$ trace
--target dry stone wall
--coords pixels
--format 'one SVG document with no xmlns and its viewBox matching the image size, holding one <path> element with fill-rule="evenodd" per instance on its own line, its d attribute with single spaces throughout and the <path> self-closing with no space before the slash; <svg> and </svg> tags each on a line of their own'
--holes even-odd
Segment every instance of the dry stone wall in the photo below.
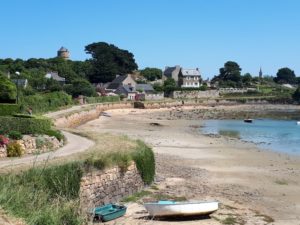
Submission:
<svg viewBox="0 0 300 225">
<path fill-rule="evenodd" d="M 8 157 L 7 156 L 6 146 L 0 146 L 0 158 Z"/>
<path fill-rule="evenodd" d="M 90 209 L 100 205 L 117 202 L 124 197 L 132 194 L 140 190 L 145 186 L 134 162 L 132 164 L 128 167 L 126 171 L 122 171 L 121 168 L 117 167 L 112 168 L 102 171 L 96 170 L 88 173 L 83 176 L 81 181 L 80 192 L 80 197 L 81 205 L 82 209 Z"/>
</svg>

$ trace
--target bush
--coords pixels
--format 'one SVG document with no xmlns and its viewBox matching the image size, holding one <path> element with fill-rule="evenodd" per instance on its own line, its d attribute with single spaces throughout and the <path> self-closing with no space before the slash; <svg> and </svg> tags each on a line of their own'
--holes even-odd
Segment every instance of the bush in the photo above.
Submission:
<svg viewBox="0 0 300 225">
<path fill-rule="evenodd" d="M 120 97 L 118 96 L 103 96 L 99 97 L 87 97 L 86 99 L 87 103 L 92 104 L 90 103 L 95 103 L 110 102 L 115 102 L 120 101 Z"/>
<path fill-rule="evenodd" d="M 138 169 L 145 184 L 152 184 L 150 183 L 154 180 L 155 172 L 155 159 L 154 154 L 151 148 L 147 146 L 144 142 L 140 141 L 137 141 L 138 146 L 137 146 L 135 151 L 133 152 L 132 157 L 136 164 L 137 168 Z"/>
<path fill-rule="evenodd" d="M 22 134 L 18 131 L 10 131 L 8 134 L 9 138 L 11 139 L 18 140 L 22 139 Z"/>
<path fill-rule="evenodd" d="M 12 141 L 14 142 L 10 142 L 7 146 L 7 156 L 10 157 L 19 157 L 23 155 L 24 151 L 21 146 L 17 141 Z"/>
<path fill-rule="evenodd" d="M 56 130 L 50 129 L 52 130 L 49 130 L 43 133 L 45 134 L 52 137 L 56 137 L 59 141 L 66 139 L 65 138 L 61 131 L 57 130 Z"/>
<path fill-rule="evenodd" d="M 0 126 L 2 130 L 6 133 L 8 133 L 12 128 L 16 131 L 20 132 L 22 134 L 43 134 L 51 129 L 51 122 L 49 119 L 43 118 L 29 118 L 13 117 L 9 117 L 5 116 L 7 117 L 0 117 Z"/>
<path fill-rule="evenodd" d="M 0 116 L 9 116 L 20 112 L 20 107 L 16 104 L 0 104 Z"/>
<path fill-rule="evenodd" d="M 72 100 L 71 96 L 64 92 L 50 92 L 52 93 L 38 94 L 33 95 L 29 96 L 26 96 L 21 98 L 21 107 L 23 112 L 25 112 L 30 108 L 31 108 L 33 113 L 42 113 L 50 111 L 54 111 L 60 108 L 65 106 L 72 105 Z"/>
</svg>

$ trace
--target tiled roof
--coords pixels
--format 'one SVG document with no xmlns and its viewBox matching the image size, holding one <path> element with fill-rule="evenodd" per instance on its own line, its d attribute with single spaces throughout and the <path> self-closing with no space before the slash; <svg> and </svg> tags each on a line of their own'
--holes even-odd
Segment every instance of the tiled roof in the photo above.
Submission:
<svg viewBox="0 0 300 225">
<path fill-rule="evenodd" d="M 107 89 L 112 89 L 110 90 L 117 89 L 127 77 L 127 75 L 120 75 L 118 76 L 108 85 Z"/>
<path fill-rule="evenodd" d="M 181 72 L 183 76 L 201 76 L 200 73 L 201 72 L 197 69 L 181 69 Z"/>
<path fill-rule="evenodd" d="M 65 82 L 65 78 L 59 76 L 58 73 L 54 72 L 48 72 L 45 77 L 49 79 L 51 78 L 57 81 Z"/>
</svg>

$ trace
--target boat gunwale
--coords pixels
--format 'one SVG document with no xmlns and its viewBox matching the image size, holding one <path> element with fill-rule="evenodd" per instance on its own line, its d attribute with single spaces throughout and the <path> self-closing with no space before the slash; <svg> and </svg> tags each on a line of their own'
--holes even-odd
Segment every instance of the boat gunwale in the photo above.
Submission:
<svg viewBox="0 0 300 225">
<path fill-rule="evenodd" d="M 206 202 L 205 201 L 201 202 L 178 202 L 174 201 L 174 203 L 167 203 L 161 204 L 158 202 L 154 202 L 144 203 L 144 205 L 159 205 L 163 206 L 170 205 L 185 205 L 198 204 L 202 204 L 207 203 L 207 204 L 211 203 L 215 203 L 219 204 L 219 202 L 218 201 L 214 201 Z"/>
</svg>

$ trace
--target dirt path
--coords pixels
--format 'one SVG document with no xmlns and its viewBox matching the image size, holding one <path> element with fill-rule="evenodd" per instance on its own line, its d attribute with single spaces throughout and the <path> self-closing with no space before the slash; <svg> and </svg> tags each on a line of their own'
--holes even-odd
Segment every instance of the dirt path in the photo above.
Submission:
<svg viewBox="0 0 300 225">
<path fill-rule="evenodd" d="M 44 161 L 60 157 L 62 157 L 66 156 L 85 151 L 86 150 L 91 147 L 94 143 L 90 140 L 86 138 L 63 131 L 63 133 L 65 136 L 67 140 L 67 144 L 61 148 L 55 151 L 41 154 L 39 155 L 34 155 L 26 156 L 21 158 L 17 158 L 1 159 L 0 162 L 0 171 L 3 170 L 8 170 L 14 167 L 18 166 L 34 164 L 36 162 Z"/>
</svg>

